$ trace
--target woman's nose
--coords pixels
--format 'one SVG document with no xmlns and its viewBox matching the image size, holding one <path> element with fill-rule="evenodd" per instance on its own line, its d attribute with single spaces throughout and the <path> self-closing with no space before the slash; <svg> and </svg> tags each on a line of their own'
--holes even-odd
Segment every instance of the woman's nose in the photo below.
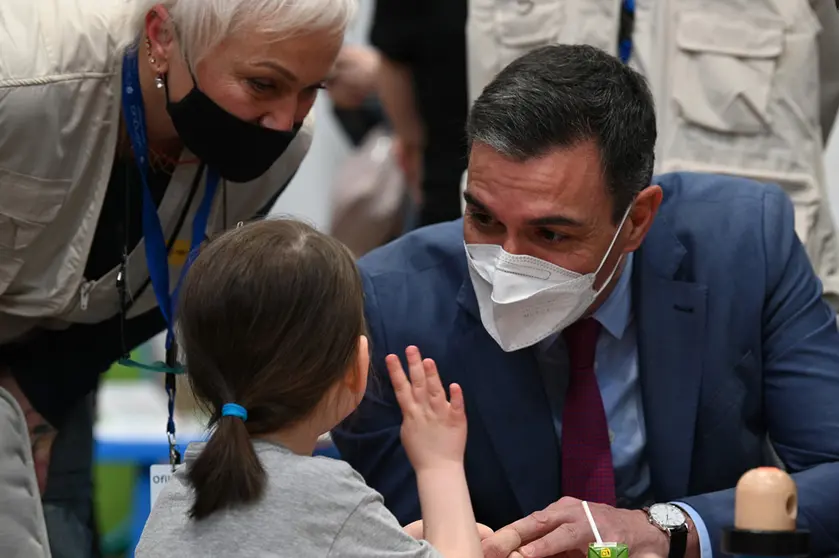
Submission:
<svg viewBox="0 0 839 558">
<path fill-rule="evenodd" d="M 278 100 L 262 118 L 260 122 L 261 125 L 270 129 L 286 131 L 291 130 L 295 124 L 303 121 L 313 107 L 315 99 L 313 95 L 308 95 L 306 91 L 297 96 L 289 96 Z"/>
<path fill-rule="evenodd" d="M 292 129 L 294 124 L 294 111 L 274 111 L 265 115 L 264 115 L 260 121 L 260 125 L 271 130 L 284 131 L 288 131 Z"/>
<path fill-rule="evenodd" d="M 292 129 L 296 120 L 296 114 L 298 110 L 298 106 L 297 99 L 293 96 L 289 96 L 284 98 L 276 100 L 270 107 L 268 112 L 264 114 L 260 120 L 260 125 L 269 129 L 281 131 L 288 131 Z"/>
</svg>

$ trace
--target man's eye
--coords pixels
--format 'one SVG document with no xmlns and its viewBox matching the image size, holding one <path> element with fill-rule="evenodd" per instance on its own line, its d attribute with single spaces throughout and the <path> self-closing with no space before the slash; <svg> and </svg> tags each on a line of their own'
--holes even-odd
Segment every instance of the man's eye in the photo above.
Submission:
<svg viewBox="0 0 839 558">
<path fill-rule="evenodd" d="M 468 213 L 470 218 L 477 223 L 482 226 L 488 226 L 494 223 L 494 219 L 490 216 L 486 214 L 474 211 L 469 211 Z"/>
<path fill-rule="evenodd" d="M 547 229 L 539 229 L 538 234 L 542 239 L 550 243 L 558 242 L 563 240 L 567 237 L 560 233 Z"/>
</svg>

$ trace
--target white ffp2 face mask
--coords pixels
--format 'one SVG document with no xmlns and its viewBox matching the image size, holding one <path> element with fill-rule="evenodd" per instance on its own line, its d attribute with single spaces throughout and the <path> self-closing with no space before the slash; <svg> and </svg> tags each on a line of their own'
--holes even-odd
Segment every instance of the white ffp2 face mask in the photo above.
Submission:
<svg viewBox="0 0 839 558">
<path fill-rule="evenodd" d="M 620 259 L 600 289 L 594 290 L 595 278 L 609 257 L 629 212 L 628 208 L 609 247 L 594 273 L 582 274 L 566 269 L 532 256 L 509 254 L 500 245 L 465 244 L 471 278 L 479 306 L 482 323 L 489 334 L 506 353 L 533 345 L 565 328 L 579 319 L 612 280 L 620 263 Z"/>
</svg>

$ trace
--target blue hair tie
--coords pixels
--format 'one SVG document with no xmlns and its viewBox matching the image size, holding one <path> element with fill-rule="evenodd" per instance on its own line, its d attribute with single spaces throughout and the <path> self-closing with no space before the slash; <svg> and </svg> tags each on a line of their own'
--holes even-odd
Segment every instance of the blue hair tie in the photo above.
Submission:
<svg viewBox="0 0 839 558">
<path fill-rule="evenodd" d="M 227 403 L 222 406 L 221 413 L 221 417 L 228 416 L 239 417 L 243 421 L 247 421 L 248 414 L 246 409 L 242 406 L 234 403 Z"/>
</svg>

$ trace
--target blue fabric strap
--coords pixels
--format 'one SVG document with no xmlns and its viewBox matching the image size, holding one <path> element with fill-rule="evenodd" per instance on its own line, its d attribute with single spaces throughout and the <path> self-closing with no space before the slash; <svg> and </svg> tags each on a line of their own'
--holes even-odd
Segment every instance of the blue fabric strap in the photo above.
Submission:
<svg viewBox="0 0 839 558">
<path fill-rule="evenodd" d="M 222 406 L 221 413 L 221 417 L 227 416 L 231 416 L 239 418 L 243 420 L 243 421 L 247 421 L 248 414 L 246 409 L 242 406 L 234 403 L 227 403 Z"/>
<path fill-rule="evenodd" d="M 174 314 L 178 291 L 182 280 L 193 258 L 189 258 L 183 268 L 174 292 L 170 296 L 170 288 L 168 258 L 168 248 L 165 241 L 162 227 L 148 181 L 148 150 L 145 115 L 139 77 L 137 50 L 131 47 L 126 54 L 123 64 L 123 109 L 129 137 L 143 185 L 142 227 L 147 263 L 154 293 L 167 327 L 166 348 L 170 348 L 173 340 Z M 193 221 L 190 248 L 190 254 L 196 251 L 205 237 L 208 220 L 214 196 L 221 177 L 210 167 L 207 173 L 205 193 Z"/>
<path fill-rule="evenodd" d="M 629 28 L 621 29 L 621 38 L 618 45 L 619 53 L 619 57 L 622 62 L 626 63 L 630 60 L 632 53 L 632 38 L 633 26 L 629 23 L 634 19 L 635 5 L 635 0 L 623 0 L 620 20 L 622 24 Z"/>
</svg>

